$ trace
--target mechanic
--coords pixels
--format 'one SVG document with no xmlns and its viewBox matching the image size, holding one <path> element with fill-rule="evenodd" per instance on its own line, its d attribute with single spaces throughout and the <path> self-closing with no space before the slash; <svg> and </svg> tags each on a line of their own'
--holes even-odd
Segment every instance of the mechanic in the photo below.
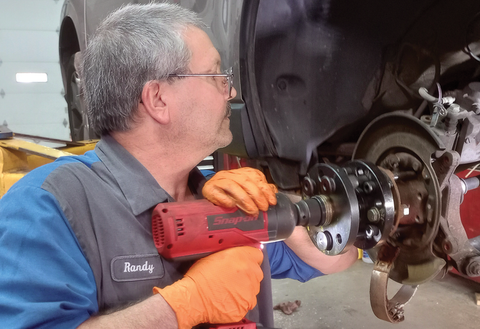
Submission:
<svg viewBox="0 0 480 329">
<path fill-rule="evenodd" d="M 66 157 L 32 171 L 10 189 L 0 201 L 0 323 L 7 328 L 189 328 L 203 322 L 216 323 L 236 322 L 245 316 L 267 327 L 273 327 L 273 316 L 270 277 L 290 277 L 304 281 L 316 276 L 341 271 L 357 260 L 356 247 L 341 256 L 329 257 L 317 250 L 311 242 L 304 228 L 297 228 L 289 239 L 269 245 L 263 252 L 253 247 L 236 247 L 216 253 L 195 262 L 169 262 L 158 255 L 152 239 L 151 216 L 153 207 L 160 202 L 182 201 L 205 197 L 217 204 L 225 206 L 236 205 L 253 215 L 275 203 L 275 189 L 258 170 L 250 168 L 219 172 L 202 188 L 205 179 L 195 166 L 205 157 L 233 140 L 229 125 L 230 106 L 228 101 L 237 94 L 231 83 L 231 74 L 220 74 L 220 57 L 195 14 L 176 5 L 164 4 L 123 6 L 105 20 L 91 39 L 84 57 L 82 77 L 85 98 L 92 126 L 102 136 L 95 149 L 82 156 Z"/>
</svg>

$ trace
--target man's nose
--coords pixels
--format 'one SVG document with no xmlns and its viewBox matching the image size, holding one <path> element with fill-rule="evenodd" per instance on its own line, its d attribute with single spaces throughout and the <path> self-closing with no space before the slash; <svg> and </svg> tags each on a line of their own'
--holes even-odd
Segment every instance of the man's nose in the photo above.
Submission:
<svg viewBox="0 0 480 329">
<path fill-rule="evenodd" d="M 235 98 L 237 94 L 237 92 L 235 88 L 236 87 L 232 87 L 230 97 L 228 98 L 229 100 Z"/>
</svg>

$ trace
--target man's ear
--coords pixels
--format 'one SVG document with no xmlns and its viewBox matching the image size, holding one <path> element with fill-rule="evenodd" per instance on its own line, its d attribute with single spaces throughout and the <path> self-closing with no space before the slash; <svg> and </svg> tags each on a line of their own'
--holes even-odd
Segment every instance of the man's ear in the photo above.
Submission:
<svg viewBox="0 0 480 329">
<path fill-rule="evenodd" d="M 153 80 L 146 83 L 143 88 L 141 97 L 142 99 L 142 104 L 145 109 L 146 114 L 153 118 L 156 121 L 161 124 L 168 124 L 170 121 L 170 116 L 166 94 L 168 90 L 168 83 L 164 81 L 159 81 Z"/>
</svg>

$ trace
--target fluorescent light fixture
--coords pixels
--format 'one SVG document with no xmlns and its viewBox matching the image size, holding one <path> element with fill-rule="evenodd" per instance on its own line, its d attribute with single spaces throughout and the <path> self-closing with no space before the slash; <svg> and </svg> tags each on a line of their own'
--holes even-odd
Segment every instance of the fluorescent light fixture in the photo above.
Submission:
<svg viewBox="0 0 480 329">
<path fill-rule="evenodd" d="M 17 73 L 16 76 L 16 81 L 20 83 L 24 83 L 43 82 L 47 82 L 48 78 L 46 73 Z"/>
</svg>

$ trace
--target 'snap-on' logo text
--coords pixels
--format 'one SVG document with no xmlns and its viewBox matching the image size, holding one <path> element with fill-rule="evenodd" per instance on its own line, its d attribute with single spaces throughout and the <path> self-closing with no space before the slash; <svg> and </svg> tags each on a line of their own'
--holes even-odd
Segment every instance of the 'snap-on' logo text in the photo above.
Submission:
<svg viewBox="0 0 480 329">
<path fill-rule="evenodd" d="M 237 223 L 254 221 L 258 219 L 255 217 L 250 216 L 242 217 L 244 216 L 235 217 L 231 217 L 231 218 L 219 216 L 214 219 L 213 225 L 218 225 L 231 224 L 236 225 Z"/>
</svg>

